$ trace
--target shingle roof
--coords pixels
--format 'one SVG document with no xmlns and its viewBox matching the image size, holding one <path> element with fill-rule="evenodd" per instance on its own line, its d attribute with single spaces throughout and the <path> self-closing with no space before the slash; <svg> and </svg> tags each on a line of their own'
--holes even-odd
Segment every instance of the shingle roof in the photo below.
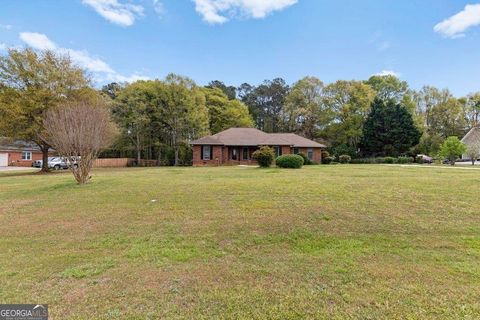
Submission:
<svg viewBox="0 0 480 320">
<path fill-rule="evenodd" d="M 462 140 L 462 142 L 466 144 L 467 145 L 476 145 L 480 144 L 480 127 L 474 127 L 468 132 Z"/>
<path fill-rule="evenodd" d="M 0 151 L 40 151 L 40 148 L 34 143 L 21 140 L 13 140 L 9 138 L 1 137 L 0 138 Z"/>
<path fill-rule="evenodd" d="M 214 135 L 201 138 L 190 142 L 191 145 L 216 145 L 239 146 L 249 146 L 272 145 L 298 147 L 325 147 L 325 145 L 316 142 L 302 137 L 292 133 L 280 134 L 269 134 L 254 128 L 231 128 Z"/>
</svg>

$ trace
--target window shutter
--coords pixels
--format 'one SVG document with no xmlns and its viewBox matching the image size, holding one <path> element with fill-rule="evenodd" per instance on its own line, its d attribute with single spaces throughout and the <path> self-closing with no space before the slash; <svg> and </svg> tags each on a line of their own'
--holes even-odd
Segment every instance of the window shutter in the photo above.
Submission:
<svg viewBox="0 0 480 320">
<path fill-rule="evenodd" d="M 210 160 L 214 160 L 213 153 L 213 146 L 210 146 Z"/>
<path fill-rule="evenodd" d="M 204 160 L 203 151 L 204 146 L 202 145 L 200 146 L 201 150 L 201 160 Z"/>
</svg>

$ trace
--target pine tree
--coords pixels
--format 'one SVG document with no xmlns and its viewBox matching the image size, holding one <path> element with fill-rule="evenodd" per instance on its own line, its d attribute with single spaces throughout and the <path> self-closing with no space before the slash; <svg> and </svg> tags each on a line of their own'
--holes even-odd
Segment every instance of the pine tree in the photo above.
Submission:
<svg viewBox="0 0 480 320">
<path fill-rule="evenodd" d="M 361 149 L 364 154 L 372 156 L 397 156 L 405 153 L 413 146 L 418 144 L 421 134 L 415 125 L 411 113 L 403 106 L 392 100 L 385 101 L 377 97 L 372 104 L 371 111 L 364 125 Z"/>
</svg>

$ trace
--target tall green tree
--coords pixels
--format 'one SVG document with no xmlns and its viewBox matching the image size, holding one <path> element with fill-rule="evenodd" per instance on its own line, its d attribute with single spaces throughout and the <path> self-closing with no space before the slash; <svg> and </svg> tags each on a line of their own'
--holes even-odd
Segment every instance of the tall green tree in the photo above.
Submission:
<svg viewBox="0 0 480 320">
<path fill-rule="evenodd" d="M 206 101 L 206 106 L 209 112 L 209 128 L 211 133 L 214 134 L 229 128 L 236 127 L 253 127 L 253 120 L 250 114 L 247 106 L 240 101 L 235 99 L 231 100 L 218 88 L 210 89 L 212 88 L 203 88 L 201 92 L 205 95 Z"/>
<path fill-rule="evenodd" d="M 147 146 L 152 141 L 154 134 L 161 138 L 161 133 L 154 130 L 152 115 L 156 112 L 157 105 L 155 99 L 161 87 L 160 81 L 137 81 L 127 86 L 116 93 L 115 99 L 112 105 L 112 113 L 115 120 L 122 132 L 123 137 L 126 137 L 134 146 L 136 152 L 137 164 L 142 158 L 142 152 L 144 152 Z"/>
<path fill-rule="evenodd" d="M 174 150 L 174 166 L 179 165 L 179 155 L 180 147 L 189 140 L 197 138 L 208 133 L 208 127 L 209 123 L 208 110 L 206 106 L 205 96 L 192 80 L 188 78 L 173 74 L 169 74 L 164 81 L 165 86 L 161 93 L 158 104 L 157 118 L 168 138 L 170 143 Z"/>
<path fill-rule="evenodd" d="M 402 81 L 394 75 L 374 75 L 365 82 L 372 87 L 376 92 L 378 97 L 383 100 L 387 100 L 392 99 L 399 103 L 401 102 L 405 94 L 407 94 L 409 90 L 408 84 L 406 81 Z"/>
<path fill-rule="evenodd" d="M 91 83 L 83 70 L 75 65 L 67 55 L 63 55 L 50 51 L 35 51 L 29 48 L 20 50 L 14 49 L 8 50 L 8 55 L 0 57 L 0 136 L 8 136 L 12 138 L 26 140 L 35 142 L 41 150 L 43 155 L 43 164 L 42 171 L 48 171 L 48 153 L 50 146 L 42 137 L 44 133 L 43 121 L 45 113 L 51 109 L 59 107 L 79 90 L 89 87 Z"/>
<path fill-rule="evenodd" d="M 395 102 L 391 99 L 386 102 L 380 98 L 376 98 L 372 104 L 370 113 L 363 127 L 363 136 L 361 144 L 362 152 L 368 155 L 396 156 L 406 153 L 412 147 L 419 143 L 421 133 L 415 125 L 411 113 L 403 106 Z"/>
<path fill-rule="evenodd" d="M 430 111 L 429 122 L 427 129 L 430 134 L 439 136 L 445 139 L 450 136 L 463 136 L 467 130 L 467 125 L 463 108 L 459 100 L 453 97 L 450 97 L 445 101 L 432 107 Z"/>
<path fill-rule="evenodd" d="M 207 86 L 204 87 L 208 88 L 213 89 L 217 88 L 221 90 L 228 98 L 228 99 L 232 100 L 236 99 L 237 92 L 236 91 L 236 87 L 232 86 L 228 86 L 223 83 L 224 82 L 217 80 L 213 80 L 215 81 L 211 81 Z"/>
<path fill-rule="evenodd" d="M 255 120 L 255 126 L 259 129 L 270 133 L 281 132 L 283 127 L 283 123 L 282 114 L 285 103 L 285 101 L 290 89 L 284 80 L 280 78 L 277 78 L 272 80 L 265 80 L 261 85 L 254 87 L 248 84 L 243 84 L 239 89 L 239 95 L 242 100 L 248 107 Z"/>
<path fill-rule="evenodd" d="M 369 113 L 371 105 L 375 97 L 376 93 L 370 86 L 359 81 L 338 81 L 325 87 L 324 92 L 324 96 L 325 109 L 333 114 L 332 120 L 324 132 L 324 137 L 334 146 L 344 145 L 356 150 L 363 134 L 363 125 Z"/>
<path fill-rule="evenodd" d="M 471 128 L 480 126 L 480 92 L 469 94 L 465 102 L 465 113 L 468 129 L 472 129 Z"/>
<path fill-rule="evenodd" d="M 285 100 L 285 106 L 283 111 L 284 119 L 285 131 L 297 133 L 310 139 L 317 138 L 319 130 L 323 130 L 330 122 L 332 118 L 332 112 L 326 109 L 324 104 L 323 93 L 324 84 L 320 79 L 313 77 L 305 77 L 294 84 L 291 90 Z"/>
</svg>

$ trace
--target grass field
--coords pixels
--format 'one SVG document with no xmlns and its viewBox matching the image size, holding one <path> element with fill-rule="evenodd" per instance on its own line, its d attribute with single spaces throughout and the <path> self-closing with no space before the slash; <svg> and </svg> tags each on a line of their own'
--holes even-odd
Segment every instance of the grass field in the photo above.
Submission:
<svg viewBox="0 0 480 320">
<path fill-rule="evenodd" d="M 95 170 L 93 184 L 78 187 L 70 174 L 0 173 L 0 303 L 49 303 L 51 319 L 394 319 L 480 319 L 480 170 L 443 169 L 372 165 L 315 166 L 297 170 L 242 168 L 168 168 L 105 170 Z"/>
</svg>

